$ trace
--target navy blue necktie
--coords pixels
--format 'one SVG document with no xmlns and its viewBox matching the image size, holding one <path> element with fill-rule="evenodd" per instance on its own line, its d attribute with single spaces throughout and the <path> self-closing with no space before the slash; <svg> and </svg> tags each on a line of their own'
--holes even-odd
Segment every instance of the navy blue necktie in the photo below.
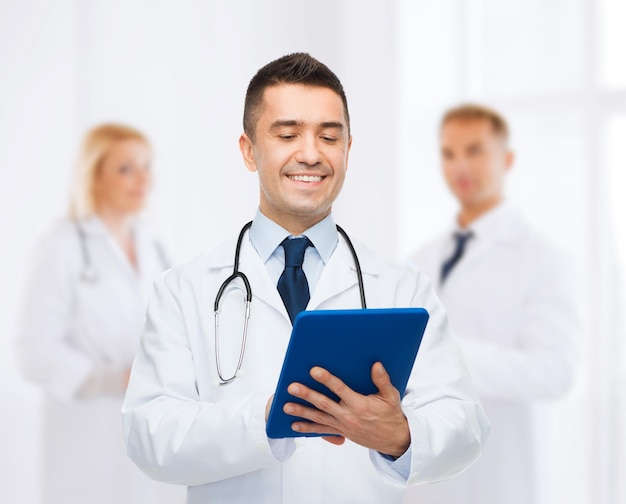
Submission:
<svg viewBox="0 0 626 504">
<path fill-rule="evenodd" d="M 443 284 L 452 269 L 456 265 L 463 255 L 465 250 L 466 245 L 469 239 L 473 236 L 473 232 L 469 232 L 464 234 L 460 233 L 455 233 L 454 236 L 456 240 L 456 247 L 451 257 L 443 263 L 441 270 L 440 280 L 440 284 L 444 285 Z"/>
<path fill-rule="evenodd" d="M 285 268 L 279 279 L 277 287 L 292 322 L 292 324 L 297 314 L 305 309 L 309 301 L 310 297 L 308 283 L 302 267 L 306 248 L 313 245 L 307 237 L 290 239 L 288 238 L 281 243 L 285 252 Z"/>
</svg>

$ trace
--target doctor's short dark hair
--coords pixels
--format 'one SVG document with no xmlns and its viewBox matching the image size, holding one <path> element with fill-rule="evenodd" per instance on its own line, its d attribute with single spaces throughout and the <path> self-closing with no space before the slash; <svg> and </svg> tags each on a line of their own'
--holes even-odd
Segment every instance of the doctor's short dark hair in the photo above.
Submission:
<svg viewBox="0 0 626 504">
<path fill-rule="evenodd" d="M 254 141 L 254 130 L 260 114 L 263 96 L 265 89 L 283 84 L 299 84 L 322 87 L 330 89 L 339 95 L 343 103 L 348 130 L 350 133 L 350 123 L 347 100 L 343 87 L 339 79 L 327 66 L 311 56 L 307 53 L 292 53 L 270 62 L 259 70 L 251 80 L 247 89 L 244 108 L 243 125 L 244 130 L 250 139 Z"/>
<path fill-rule="evenodd" d="M 468 121 L 483 120 L 488 122 L 491 126 L 494 134 L 502 139 L 505 145 L 509 143 L 510 131 L 507 122 L 503 116 L 495 110 L 483 105 L 474 103 L 466 103 L 452 108 L 446 111 L 441 120 L 440 125 L 440 132 L 448 122 L 455 121 Z"/>
</svg>

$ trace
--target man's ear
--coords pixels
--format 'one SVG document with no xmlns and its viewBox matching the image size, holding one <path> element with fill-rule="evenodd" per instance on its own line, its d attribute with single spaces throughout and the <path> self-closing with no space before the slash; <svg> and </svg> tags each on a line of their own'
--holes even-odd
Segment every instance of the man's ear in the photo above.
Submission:
<svg viewBox="0 0 626 504">
<path fill-rule="evenodd" d="M 255 159 L 254 154 L 254 146 L 252 141 L 244 131 L 239 139 L 239 144 L 241 153 L 245 164 L 248 170 L 252 172 L 256 172 L 257 168 Z"/>
<path fill-rule="evenodd" d="M 515 160 L 515 153 L 511 150 L 507 150 L 506 154 L 505 155 L 505 167 L 507 173 L 511 170 Z"/>
<path fill-rule="evenodd" d="M 347 149 L 346 158 L 346 170 L 347 172 L 349 161 L 349 155 L 352 143 L 352 136 L 350 135 L 349 137 Z"/>
</svg>

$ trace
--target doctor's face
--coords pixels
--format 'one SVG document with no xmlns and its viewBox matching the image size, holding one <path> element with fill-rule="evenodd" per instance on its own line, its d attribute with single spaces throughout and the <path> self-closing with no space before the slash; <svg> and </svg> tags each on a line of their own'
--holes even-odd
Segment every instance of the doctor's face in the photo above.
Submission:
<svg viewBox="0 0 626 504">
<path fill-rule="evenodd" d="M 114 143 L 99 166 L 93 188 L 97 213 L 107 212 L 122 216 L 131 215 L 141 210 L 145 204 L 146 198 L 151 185 L 152 179 L 150 168 L 152 157 L 151 149 L 144 143 L 138 140 L 122 140 Z"/>
<path fill-rule="evenodd" d="M 513 155 L 502 138 L 495 133 L 490 122 L 483 119 L 452 119 L 443 125 L 440 136 L 442 166 L 445 179 L 451 191 L 458 200 L 463 209 L 481 212 L 496 206 L 503 197 L 504 179 L 513 162 Z"/>
<path fill-rule="evenodd" d="M 250 171 L 258 173 L 260 188 L 260 209 L 263 214 L 294 234 L 299 234 L 329 215 L 333 203 L 342 187 L 347 169 L 351 138 L 349 134 L 342 100 L 335 92 L 327 88 L 297 84 L 283 84 L 267 88 L 264 92 L 262 105 L 255 128 L 254 141 L 244 133 L 240 139 L 240 147 L 246 166 Z"/>
</svg>

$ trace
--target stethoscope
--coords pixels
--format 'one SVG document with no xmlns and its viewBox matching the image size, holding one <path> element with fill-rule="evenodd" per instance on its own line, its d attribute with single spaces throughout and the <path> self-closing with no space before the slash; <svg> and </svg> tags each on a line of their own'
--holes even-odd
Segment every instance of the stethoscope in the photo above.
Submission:
<svg viewBox="0 0 626 504">
<path fill-rule="evenodd" d="M 241 368 L 245 352 L 249 318 L 250 318 L 250 306 L 252 299 L 252 290 L 247 276 L 241 271 L 239 271 L 239 260 L 242 242 L 244 234 L 252 226 L 252 220 L 244 225 L 239 234 L 236 246 L 235 253 L 233 273 L 223 282 L 217 293 L 214 304 L 215 332 L 215 348 L 216 366 L 220 385 L 225 385 L 231 383 L 236 379 Z M 241 347 L 237 365 L 234 374 L 229 378 L 224 377 L 221 370 L 219 344 L 219 302 L 225 290 L 229 284 L 239 277 L 245 286 L 245 308 L 243 334 Z M 366 304 L 362 273 L 358 257 L 352 243 L 347 234 L 341 227 L 337 225 L 337 230 L 343 237 L 352 255 L 356 270 L 360 295 L 361 307 L 365 310 Z"/>
<path fill-rule="evenodd" d="M 85 283 L 96 284 L 99 280 L 98 275 L 93 267 L 93 264 L 87 243 L 87 235 L 82 225 L 78 220 L 74 219 L 74 224 L 79 237 L 83 266 L 80 275 L 80 280 Z M 154 241 L 153 244 L 160 262 L 164 270 L 169 268 L 170 263 L 161 245 L 158 241 Z"/>
</svg>

